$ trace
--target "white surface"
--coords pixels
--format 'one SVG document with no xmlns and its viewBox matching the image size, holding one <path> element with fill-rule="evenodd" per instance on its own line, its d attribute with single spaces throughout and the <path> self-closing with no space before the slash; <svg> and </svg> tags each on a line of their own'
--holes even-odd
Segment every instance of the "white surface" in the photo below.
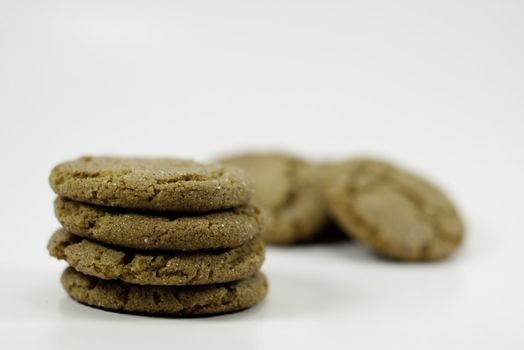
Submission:
<svg viewBox="0 0 524 350">
<path fill-rule="evenodd" d="M 523 320 L 524 306 L 522 210 L 524 167 L 524 2 L 520 1 L 142 1 L 0 1 L 0 221 L 2 225 L 0 264 L 0 348 L 94 349 L 115 346 L 126 349 L 151 347 L 253 349 L 297 348 L 508 349 L 524 349 Z M 451 260 L 433 264 L 402 264 L 380 261 L 355 244 L 269 249 L 264 269 L 272 283 L 269 296 L 263 304 L 243 313 L 213 318 L 183 320 L 120 315 L 84 307 L 68 299 L 57 281 L 64 264 L 49 258 L 44 245 L 57 225 L 50 206 L 54 196 L 46 183 L 50 168 L 58 162 L 84 153 L 170 155 L 204 159 L 229 151 L 262 146 L 287 149 L 312 157 L 345 156 L 362 151 L 388 156 L 434 179 L 451 194 L 461 208 L 468 226 L 466 245 Z"/>
</svg>

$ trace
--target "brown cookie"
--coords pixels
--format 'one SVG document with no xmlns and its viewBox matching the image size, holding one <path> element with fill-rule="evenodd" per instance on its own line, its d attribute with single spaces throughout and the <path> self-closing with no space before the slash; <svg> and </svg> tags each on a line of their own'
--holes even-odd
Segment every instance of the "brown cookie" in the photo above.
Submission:
<svg viewBox="0 0 524 350">
<path fill-rule="evenodd" d="M 332 166 L 326 171 L 331 174 L 324 177 L 324 181 L 330 181 L 324 185 L 327 202 L 333 217 L 346 232 L 384 256 L 400 260 L 433 260 L 443 258 L 452 253 L 460 244 L 463 238 L 463 226 L 456 210 L 448 198 L 439 190 L 424 180 L 388 164 L 371 160 L 355 160 L 340 165 Z"/>
<path fill-rule="evenodd" d="M 86 204 L 60 197 L 55 200 L 55 213 L 62 226 L 76 235 L 102 242 L 135 249 L 148 250 L 152 249 L 173 250 L 193 250 L 237 247 L 260 235 L 264 227 L 263 218 L 259 209 L 253 206 L 244 206 L 225 211 L 197 214 L 129 212 L 116 208 L 102 207 Z"/>
<path fill-rule="evenodd" d="M 83 157 L 76 160 L 65 162 L 56 166 L 51 172 L 50 183 L 54 191 L 61 196 L 83 202 L 99 205 L 124 208 L 163 211 L 177 211 L 202 212 L 225 209 L 248 204 L 252 195 L 252 189 L 243 172 L 237 168 L 216 164 L 200 164 L 192 161 L 162 158 Z"/>
<path fill-rule="evenodd" d="M 228 282 L 249 277 L 259 270 L 264 260 L 264 244 L 260 238 L 256 238 L 237 248 L 208 251 L 180 252 L 143 252 L 107 246 L 74 235 L 61 228 L 54 233 L 48 244 L 48 250 L 53 257 L 65 260 L 76 270 L 84 274 L 107 280 L 117 279 L 130 283 L 145 285 L 196 285 Z"/>
<path fill-rule="evenodd" d="M 154 286 L 136 285 L 113 280 L 109 281 L 81 274 L 70 267 L 65 270 L 61 279 L 63 287 L 72 298 L 81 303 L 91 306 L 104 309 L 125 312 L 145 314 L 158 314 L 176 316 L 206 315 L 227 313 L 241 310 L 252 306 L 258 303 L 266 296 L 268 287 L 265 276 L 259 272 L 247 279 L 223 284 L 216 284 L 196 286 Z"/>
<path fill-rule="evenodd" d="M 281 154 L 246 154 L 223 159 L 220 161 L 237 166 L 245 170 L 254 186 L 255 190 L 254 197 L 256 202 L 265 212 L 268 218 L 267 228 L 263 235 L 264 240 L 268 243 L 277 244 L 290 244 L 298 242 L 311 240 L 325 223 L 327 218 L 326 212 L 321 198 L 318 193 L 308 180 L 309 165 L 303 161 L 293 157 Z"/>
</svg>

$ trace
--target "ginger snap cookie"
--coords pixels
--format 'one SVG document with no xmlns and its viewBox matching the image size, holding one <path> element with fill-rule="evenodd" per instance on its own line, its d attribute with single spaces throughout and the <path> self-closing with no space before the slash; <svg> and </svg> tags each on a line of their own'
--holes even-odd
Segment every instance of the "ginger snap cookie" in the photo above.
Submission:
<svg viewBox="0 0 524 350">
<path fill-rule="evenodd" d="M 63 287 L 72 298 L 81 303 L 98 308 L 123 312 L 146 314 L 156 314 L 176 316 L 188 316 L 220 314 L 237 311 L 248 308 L 258 303 L 266 296 L 268 287 L 266 277 L 260 271 L 246 279 L 229 283 L 194 286 L 148 286 L 136 285 L 114 280 L 104 280 L 82 274 L 69 267 L 63 272 L 61 280 Z"/>
<path fill-rule="evenodd" d="M 330 212 L 339 225 L 349 234 L 382 255 L 395 259 L 416 261 L 441 259 L 451 254 L 461 243 L 464 233 L 464 229 L 458 213 L 449 199 L 436 187 L 417 176 L 408 173 L 392 165 L 372 160 L 360 159 L 333 166 L 328 169 L 329 175 L 323 177 L 329 181 L 323 186 Z"/>
<path fill-rule="evenodd" d="M 64 228 L 76 235 L 113 245 L 144 250 L 156 249 L 167 250 L 193 250 L 237 247 L 260 235 L 264 226 L 262 214 L 258 208 L 250 205 L 234 208 L 229 210 L 209 213 L 178 213 L 154 212 L 129 212 L 117 208 L 101 207 L 70 200 L 59 196 L 55 201 L 55 214 Z"/>
<path fill-rule="evenodd" d="M 208 251 L 176 252 L 144 252 L 124 249 L 112 246 L 106 246 L 96 242 L 76 236 L 64 230 L 60 229 L 54 233 L 48 244 L 48 250 L 52 256 L 66 261 L 76 270 L 84 274 L 108 280 L 117 279 L 130 283 L 146 285 L 196 285 L 228 282 L 249 277 L 259 270 L 264 260 L 264 245 L 261 238 L 256 238 L 237 248 Z"/>
<path fill-rule="evenodd" d="M 234 165 L 246 171 L 255 189 L 254 196 L 255 201 L 267 214 L 267 227 L 262 236 L 267 243 L 278 244 L 289 244 L 310 240 L 326 222 L 327 215 L 320 196 L 309 183 L 307 174 L 309 167 L 307 163 L 294 157 L 281 154 L 246 154 L 222 159 L 221 162 Z"/>
<path fill-rule="evenodd" d="M 243 172 L 238 168 L 216 164 L 202 164 L 187 160 L 159 158 L 83 157 L 78 159 L 59 164 L 52 171 L 50 177 L 50 185 L 58 195 L 79 201 L 103 206 L 160 211 L 176 211 L 199 212 L 227 209 L 248 204 L 252 195 L 252 189 Z"/>
</svg>

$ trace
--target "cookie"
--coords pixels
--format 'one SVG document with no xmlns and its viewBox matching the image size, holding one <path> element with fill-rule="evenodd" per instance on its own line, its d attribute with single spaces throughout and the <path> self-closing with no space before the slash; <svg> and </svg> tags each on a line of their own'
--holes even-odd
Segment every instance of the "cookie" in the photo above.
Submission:
<svg viewBox="0 0 524 350">
<path fill-rule="evenodd" d="M 136 285 L 114 280 L 104 280 L 82 274 L 69 267 L 62 273 L 61 282 L 66 292 L 74 299 L 83 304 L 103 309 L 140 314 L 158 314 L 176 316 L 187 316 L 221 314 L 242 310 L 259 303 L 267 293 L 268 286 L 265 276 L 259 272 L 246 279 L 229 283 L 195 286 L 148 286 Z"/>
<path fill-rule="evenodd" d="M 55 200 L 55 213 L 62 226 L 76 235 L 102 242 L 135 249 L 148 250 L 154 249 L 169 250 L 193 250 L 237 247 L 260 235 L 263 229 L 263 218 L 259 209 L 253 206 L 244 206 L 225 211 L 211 213 L 187 214 L 167 213 L 129 212 L 116 208 L 102 207 L 86 204 L 60 197 Z"/>
<path fill-rule="evenodd" d="M 356 160 L 330 168 L 329 184 L 324 187 L 328 205 L 333 217 L 345 231 L 380 254 L 394 259 L 412 261 L 434 260 L 443 258 L 451 254 L 460 244 L 463 238 L 464 230 L 459 215 L 450 200 L 436 187 L 424 180 L 386 163 L 370 160 Z"/>
<path fill-rule="evenodd" d="M 48 244 L 48 250 L 53 257 L 65 260 L 76 270 L 84 274 L 107 280 L 117 279 L 130 283 L 145 285 L 196 285 L 228 282 L 249 277 L 259 270 L 264 260 L 264 245 L 261 239 L 257 238 L 237 248 L 214 251 L 174 252 L 143 252 L 106 246 L 93 241 L 76 236 L 64 230 L 60 229 L 54 233 Z"/>
<path fill-rule="evenodd" d="M 311 240 L 325 223 L 327 218 L 326 212 L 320 196 L 309 183 L 307 173 L 310 166 L 303 161 L 293 157 L 282 154 L 246 154 L 220 160 L 225 163 L 237 166 L 246 171 L 255 189 L 254 198 L 256 202 L 267 214 L 267 227 L 263 235 L 265 242 L 273 244 L 289 244 Z"/>
<path fill-rule="evenodd" d="M 50 185 L 58 195 L 79 201 L 98 205 L 145 210 L 203 212 L 230 208 L 247 204 L 252 196 L 252 189 L 243 172 L 238 168 L 216 164 L 200 164 L 192 161 L 162 158 L 127 158 L 105 157 L 83 157 L 76 160 L 65 162 L 56 166 L 52 171 L 50 177 Z"/>
</svg>

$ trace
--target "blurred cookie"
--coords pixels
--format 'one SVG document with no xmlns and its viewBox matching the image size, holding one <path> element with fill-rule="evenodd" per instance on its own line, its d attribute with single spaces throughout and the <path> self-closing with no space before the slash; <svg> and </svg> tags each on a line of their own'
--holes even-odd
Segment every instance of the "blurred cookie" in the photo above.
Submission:
<svg viewBox="0 0 524 350">
<path fill-rule="evenodd" d="M 54 191 L 61 196 L 83 202 L 99 205 L 144 210 L 201 212 L 226 209 L 247 204 L 251 199 L 252 189 L 242 171 L 236 168 L 217 164 L 201 164 L 192 161 L 162 158 L 83 157 L 76 160 L 65 162 L 56 166 L 51 172 L 50 183 Z"/>
<path fill-rule="evenodd" d="M 370 160 L 355 160 L 340 165 L 328 167 L 324 175 L 324 189 L 331 214 L 341 227 L 349 234 L 384 256 L 400 260 L 433 260 L 446 257 L 458 247 L 463 239 L 464 229 L 458 214 L 450 200 L 439 190 L 424 180 L 386 163 Z"/>
<path fill-rule="evenodd" d="M 154 249 L 173 250 L 192 250 L 237 247 L 259 235 L 263 229 L 263 220 L 260 210 L 253 206 L 244 206 L 225 211 L 221 211 L 210 213 L 188 214 L 136 212 L 128 212 L 116 208 L 102 207 L 86 204 L 60 197 L 55 200 L 55 214 L 64 228 L 77 235 L 98 241 L 130 248 L 146 250 Z"/>
<path fill-rule="evenodd" d="M 158 314 L 176 316 L 186 316 L 218 314 L 238 311 L 253 306 L 262 300 L 267 293 L 267 282 L 265 276 L 259 272 L 246 279 L 229 283 L 195 286 L 148 286 L 136 285 L 113 280 L 109 281 L 84 275 L 71 268 L 67 268 L 62 275 L 61 281 L 64 288 L 69 295 L 78 302 L 98 308 L 125 312 L 147 314 Z"/>
<path fill-rule="evenodd" d="M 103 279 L 117 279 L 130 283 L 148 285 L 191 285 L 221 283 L 247 278 L 260 269 L 264 259 L 264 245 L 261 238 L 256 238 L 237 248 L 208 251 L 178 252 L 144 252 L 127 250 L 117 247 L 110 247 L 74 235 L 61 228 L 54 233 L 48 244 L 48 250 L 53 257 L 65 260 L 76 270 L 85 274 Z"/>
<path fill-rule="evenodd" d="M 267 227 L 263 234 L 263 238 L 267 243 L 278 244 L 289 244 L 311 240 L 324 224 L 327 217 L 325 209 L 319 194 L 309 182 L 308 170 L 310 166 L 302 160 L 282 154 L 245 154 L 222 159 L 224 163 L 235 165 L 246 171 L 255 188 L 254 197 L 255 201 L 267 214 Z"/>
</svg>

